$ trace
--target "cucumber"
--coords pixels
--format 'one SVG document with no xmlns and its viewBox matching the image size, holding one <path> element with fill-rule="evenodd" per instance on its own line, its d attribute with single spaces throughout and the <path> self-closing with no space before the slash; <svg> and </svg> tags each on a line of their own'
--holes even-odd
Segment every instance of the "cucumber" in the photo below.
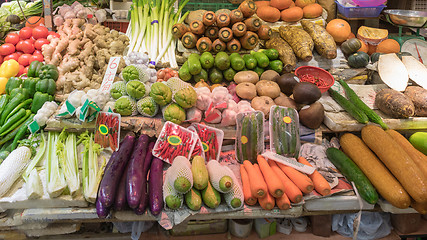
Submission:
<svg viewBox="0 0 427 240">
<path fill-rule="evenodd" d="M 191 80 L 192 76 L 189 71 L 188 65 L 188 61 L 186 61 L 179 70 L 179 78 L 184 81 L 188 81 Z"/>
<path fill-rule="evenodd" d="M 351 102 L 358 108 L 364 112 L 367 116 L 369 120 L 373 122 L 378 124 L 385 130 L 389 128 L 383 121 L 380 116 L 376 113 L 363 102 L 352 89 L 348 86 L 346 82 L 342 80 L 339 80 L 339 82 L 343 87 L 350 102 Z"/>
<path fill-rule="evenodd" d="M 214 68 L 211 69 L 209 76 L 209 80 L 214 84 L 221 83 L 223 78 L 222 72 L 218 69 L 214 67 Z"/>
<path fill-rule="evenodd" d="M 278 110 L 280 110 L 280 108 L 276 106 L 272 111 L 272 117 L 270 118 L 271 120 L 272 130 L 270 134 L 271 137 L 272 135 L 272 141 L 275 143 L 274 146 L 276 153 L 280 155 L 283 153 L 283 146 L 280 144 L 279 139 L 279 134 L 278 121 L 276 121 L 278 114 Z"/>
<path fill-rule="evenodd" d="M 247 69 L 254 69 L 257 65 L 257 61 L 254 56 L 249 54 L 245 54 L 243 57 L 244 61 L 245 61 L 245 65 Z"/>
<path fill-rule="evenodd" d="M 248 117 L 246 116 L 243 117 L 242 126 L 240 140 L 239 140 L 241 147 L 242 158 L 242 162 L 246 160 L 250 160 L 248 158 L 248 151 L 250 152 L 249 145 L 248 147 L 249 140 L 250 126 L 250 122 Z M 246 141 L 245 144 L 242 140 L 243 136 Z"/>
<path fill-rule="evenodd" d="M 254 51 L 253 56 L 256 58 L 258 67 L 262 68 L 266 68 L 269 64 L 270 60 L 269 59 L 264 53 L 260 52 L 255 52 Z"/>
<path fill-rule="evenodd" d="M 358 108 L 351 102 L 344 97 L 336 91 L 330 88 L 328 91 L 331 97 L 342 107 L 354 118 L 359 122 L 365 124 L 369 121 L 368 117 L 366 115 L 362 110 Z"/>
<path fill-rule="evenodd" d="M 259 143 L 258 139 L 261 132 L 263 132 L 264 118 L 262 113 L 258 112 L 252 117 L 253 121 L 252 124 L 254 129 L 252 131 L 252 141 L 251 145 L 252 149 L 252 156 L 254 160 L 254 162 L 257 162 L 257 156 L 262 153 L 262 149 L 261 149 L 257 146 L 261 145 L 264 146 L 264 143 L 260 144 Z M 260 140 L 263 141 L 264 139 Z"/>
<path fill-rule="evenodd" d="M 195 82 L 198 82 L 203 79 L 204 81 L 208 81 L 208 74 L 206 70 L 205 69 L 201 69 L 201 72 L 198 74 L 193 76 L 193 80 L 194 78 Z"/>
<path fill-rule="evenodd" d="M 363 173 L 360 169 L 346 154 L 339 150 L 335 148 L 331 147 L 326 150 L 326 154 L 328 158 L 346 178 L 350 181 L 354 182 L 355 185 L 361 197 L 366 201 L 371 204 L 375 204 L 378 200 L 378 195 L 375 189 L 372 184 L 369 180 Z"/>
<path fill-rule="evenodd" d="M 276 153 L 280 154 L 286 157 L 298 157 L 300 145 L 299 138 L 299 120 L 298 115 L 295 109 L 282 107 L 276 107 L 273 111 L 273 117 L 270 121 L 277 122 L 277 128 L 272 130 L 278 132 L 278 138 L 274 145 L 275 147 Z M 285 118 L 289 119 L 290 121 L 286 123 Z M 272 135 L 275 133 L 271 133 Z"/>
<path fill-rule="evenodd" d="M 187 64 L 188 66 L 189 71 L 191 75 L 196 75 L 200 73 L 202 68 L 200 61 L 200 57 L 198 54 L 194 53 L 192 53 L 188 58 Z"/>
<path fill-rule="evenodd" d="M 200 61 L 202 68 L 207 69 L 209 69 L 213 67 L 214 65 L 214 58 L 210 52 L 204 52 L 200 57 Z"/>
<path fill-rule="evenodd" d="M 230 56 L 230 61 L 232 69 L 236 70 L 237 71 L 241 71 L 244 67 L 245 69 L 245 62 L 243 58 L 237 53 L 232 53 Z"/>
<path fill-rule="evenodd" d="M 231 82 L 232 80 L 233 82 L 234 76 L 236 73 L 235 69 L 234 71 L 233 68 L 230 68 L 226 70 L 223 73 L 224 77 L 226 80 Z"/>
</svg>

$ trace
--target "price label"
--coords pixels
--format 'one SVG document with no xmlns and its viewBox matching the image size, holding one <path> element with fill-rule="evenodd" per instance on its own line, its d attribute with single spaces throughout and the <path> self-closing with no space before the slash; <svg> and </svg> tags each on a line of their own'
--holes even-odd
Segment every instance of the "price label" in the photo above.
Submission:
<svg viewBox="0 0 427 240">
<path fill-rule="evenodd" d="M 120 62 L 120 58 L 122 57 L 112 57 L 109 59 L 109 63 L 103 79 L 103 81 L 100 88 L 103 91 L 107 91 L 109 92 L 114 81 L 116 74 Z"/>
</svg>

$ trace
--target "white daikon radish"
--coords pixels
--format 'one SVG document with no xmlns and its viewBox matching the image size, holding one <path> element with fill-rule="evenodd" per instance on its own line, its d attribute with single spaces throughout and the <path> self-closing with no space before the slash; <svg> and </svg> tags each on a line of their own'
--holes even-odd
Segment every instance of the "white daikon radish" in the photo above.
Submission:
<svg viewBox="0 0 427 240">
<path fill-rule="evenodd" d="M 378 62 L 378 72 L 380 77 L 383 82 L 391 88 L 398 91 L 404 91 L 407 86 L 409 78 L 408 76 L 408 72 L 405 66 L 395 53 L 388 54 L 380 55 Z"/>
<path fill-rule="evenodd" d="M 409 76 L 409 78 L 419 85 L 425 89 L 427 89 L 427 68 L 420 62 L 412 56 L 402 56 L 402 61 L 406 68 L 408 72 Z"/>
</svg>

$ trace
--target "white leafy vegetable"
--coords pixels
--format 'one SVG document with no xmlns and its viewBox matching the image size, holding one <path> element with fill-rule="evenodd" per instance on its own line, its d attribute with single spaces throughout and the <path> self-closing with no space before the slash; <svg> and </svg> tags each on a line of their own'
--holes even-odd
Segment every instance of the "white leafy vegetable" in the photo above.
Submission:
<svg viewBox="0 0 427 240">
<path fill-rule="evenodd" d="M 59 165 L 58 157 L 56 152 L 57 150 L 56 143 L 58 139 L 59 134 L 54 132 L 49 132 L 48 134 L 47 157 L 46 161 L 47 181 L 46 180 L 47 186 L 47 191 L 50 197 L 54 198 L 60 196 L 67 186 L 63 172 Z"/>
</svg>

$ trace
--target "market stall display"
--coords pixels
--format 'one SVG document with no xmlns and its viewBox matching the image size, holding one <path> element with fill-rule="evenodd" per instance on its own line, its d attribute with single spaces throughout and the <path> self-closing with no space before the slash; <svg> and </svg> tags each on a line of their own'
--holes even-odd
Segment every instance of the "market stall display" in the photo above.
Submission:
<svg viewBox="0 0 427 240">
<path fill-rule="evenodd" d="M 78 2 L 56 5 L 58 12 L 54 17 L 56 31 L 49 32 L 43 25 L 24 27 L 17 33 L 8 33 L 4 44 L 0 46 L 0 173 L 0 209 L 71 207 L 86 208 L 97 221 L 136 220 L 153 220 L 168 230 L 186 220 L 231 217 L 301 215 L 320 208 L 316 203 L 337 206 L 337 211 L 372 209 L 378 204 L 383 209 L 385 203 L 397 211 L 426 213 L 427 193 L 426 137 L 427 111 L 427 69 L 420 54 L 402 52 L 400 42 L 392 39 L 388 29 L 363 26 L 352 34 L 349 22 L 337 18 L 323 25 L 324 10 L 315 0 L 241 1 L 233 9 L 182 11 L 188 1 L 140 1 L 132 1 L 130 9 L 131 20 L 126 34 L 98 24 L 88 15 L 94 14 L 98 21 L 105 17 L 102 9 L 84 6 Z"/>
</svg>

